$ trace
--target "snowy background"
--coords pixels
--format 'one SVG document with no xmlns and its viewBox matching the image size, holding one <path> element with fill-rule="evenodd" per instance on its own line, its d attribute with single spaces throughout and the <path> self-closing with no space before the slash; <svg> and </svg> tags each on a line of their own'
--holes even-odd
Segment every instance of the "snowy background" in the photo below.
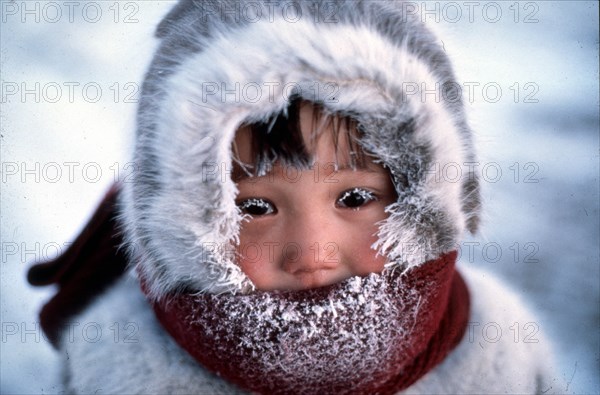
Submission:
<svg viewBox="0 0 600 395">
<path fill-rule="evenodd" d="M 485 216 L 481 233 L 462 244 L 461 264 L 474 264 L 496 273 L 518 291 L 539 316 L 536 328 L 554 341 L 562 375 L 569 384 L 564 393 L 600 393 L 600 350 L 599 166 L 598 2 L 460 2 L 415 2 L 432 10 L 426 20 L 438 30 L 446 50 L 452 58 L 468 104 L 480 155 L 478 168 L 483 178 Z M 18 2 L 0 0 L 1 32 L 1 234 L 0 299 L 2 334 L 0 345 L 0 393 L 5 394 L 38 394 L 59 392 L 59 357 L 43 338 L 36 319 L 40 306 L 52 293 L 52 289 L 34 289 L 25 283 L 25 272 L 33 260 L 54 257 L 75 236 L 110 184 L 132 172 L 127 165 L 133 142 L 134 116 L 139 85 L 156 43 L 152 36 L 155 25 L 174 3 L 150 1 Z M 518 322 L 520 332 L 505 327 L 502 334 L 523 342 L 533 327 Z"/>
</svg>

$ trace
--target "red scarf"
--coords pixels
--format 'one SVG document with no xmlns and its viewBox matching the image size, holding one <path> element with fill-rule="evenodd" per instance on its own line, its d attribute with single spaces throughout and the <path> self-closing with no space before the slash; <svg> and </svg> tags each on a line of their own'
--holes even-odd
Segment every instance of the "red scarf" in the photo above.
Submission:
<svg viewBox="0 0 600 395">
<path fill-rule="evenodd" d="M 444 359 L 462 338 L 468 321 L 469 297 L 465 283 L 454 269 L 457 252 L 451 252 L 403 273 L 395 273 L 384 281 L 377 274 L 361 279 L 355 278 L 342 283 L 311 290 L 288 292 L 257 292 L 247 295 L 190 295 L 175 295 L 153 303 L 157 318 L 176 341 L 203 366 L 244 389 L 265 394 L 323 393 L 390 394 L 407 388 Z M 377 314 L 369 313 L 376 308 Z"/>
</svg>

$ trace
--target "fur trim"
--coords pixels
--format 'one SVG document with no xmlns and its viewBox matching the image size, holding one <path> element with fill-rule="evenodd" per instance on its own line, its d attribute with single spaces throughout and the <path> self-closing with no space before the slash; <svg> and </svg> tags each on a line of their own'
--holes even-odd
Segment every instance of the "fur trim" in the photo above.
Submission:
<svg viewBox="0 0 600 395">
<path fill-rule="evenodd" d="M 339 2 L 337 23 L 322 23 L 322 12 L 307 2 L 294 3 L 305 17 L 292 23 L 275 11 L 273 20 L 262 19 L 254 23 L 228 21 L 223 15 L 206 13 L 207 7 L 226 4 L 182 2 L 157 29 L 163 43 L 146 78 L 139 113 L 135 160 L 140 166 L 134 182 L 126 185 L 123 202 L 126 240 L 138 269 L 147 281 L 153 298 L 181 288 L 204 292 L 243 291 L 253 286 L 235 263 L 234 247 L 239 233 L 240 216 L 234 201 L 237 191 L 228 174 L 231 170 L 231 144 L 236 130 L 242 123 L 264 120 L 285 109 L 291 93 L 322 104 L 331 111 L 351 115 L 365 132 L 362 144 L 377 156 L 394 176 L 399 197 L 397 202 L 389 207 L 390 217 L 382 223 L 374 247 L 394 264 L 410 267 L 434 258 L 453 249 L 466 229 L 476 230 L 479 201 L 477 178 L 464 165 L 473 160 L 471 137 L 460 101 L 447 99 L 454 78 L 446 55 L 416 16 L 404 15 L 400 6 L 367 1 Z M 461 180 L 447 179 L 443 171 L 448 164 L 460 166 L 462 174 Z"/>
<path fill-rule="evenodd" d="M 138 285 L 132 278 L 125 276 L 114 287 L 81 315 L 72 323 L 74 330 L 64 331 L 61 346 L 65 362 L 65 394 L 193 394 L 197 393 L 228 394 L 244 393 L 231 385 L 216 377 L 202 368 L 183 350 L 172 339 L 159 324 Z"/>
</svg>

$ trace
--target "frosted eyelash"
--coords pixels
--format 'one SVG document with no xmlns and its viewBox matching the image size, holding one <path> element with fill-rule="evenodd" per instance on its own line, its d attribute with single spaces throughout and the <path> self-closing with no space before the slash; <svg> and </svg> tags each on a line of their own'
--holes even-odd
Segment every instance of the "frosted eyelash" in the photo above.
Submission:
<svg viewBox="0 0 600 395">
<path fill-rule="evenodd" d="M 270 208 L 270 204 L 263 199 L 252 198 L 244 200 L 237 206 L 242 210 L 244 210 L 250 207 L 257 206 L 263 208 L 269 209 Z"/>
<path fill-rule="evenodd" d="M 363 199 L 368 200 L 372 200 L 376 199 L 376 196 L 370 191 L 360 188 L 354 188 L 354 189 L 346 191 L 340 198 L 339 200 L 343 200 L 347 198 L 352 194 L 355 193 L 361 196 Z"/>
</svg>

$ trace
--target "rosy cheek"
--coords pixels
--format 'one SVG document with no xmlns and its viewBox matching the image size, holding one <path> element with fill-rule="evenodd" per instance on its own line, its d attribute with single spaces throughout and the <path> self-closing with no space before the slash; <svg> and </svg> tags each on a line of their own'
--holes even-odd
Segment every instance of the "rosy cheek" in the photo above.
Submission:
<svg viewBox="0 0 600 395">
<path fill-rule="evenodd" d="M 266 268 L 267 266 L 262 262 L 262 257 L 258 255 L 257 249 L 254 245 L 254 242 L 249 244 L 241 245 L 238 251 L 240 253 L 240 257 L 238 263 L 242 271 L 252 282 L 256 286 L 260 289 L 263 289 L 266 283 L 270 282 L 270 277 Z"/>
<path fill-rule="evenodd" d="M 242 223 L 240 231 L 240 243 L 237 248 L 238 264 L 243 272 L 253 281 L 254 273 L 256 272 L 261 256 L 260 245 L 255 238 L 251 237 L 252 233 L 251 230 L 252 226 L 247 223 Z"/>
<path fill-rule="evenodd" d="M 384 265 L 386 261 L 385 257 L 378 255 L 376 251 L 370 248 L 371 244 L 367 244 L 357 255 L 357 260 L 355 263 L 355 270 L 358 275 L 366 275 L 372 273 L 380 273 L 383 271 Z"/>
<path fill-rule="evenodd" d="M 356 244 L 356 248 L 353 252 L 354 257 L 352 266 L 357 275 L 366 275 L 370 273 L 381 273 L 387 260 L 385 257 L 377 253 L 377 251 L 371 248 L 371 245 L 377 241 L 377 236 L 372 235 L 377 231 L 377 226 L 371 228 L 372 232 L 365 232 Z"/>
<path fill-rule="evenodd" d="M 238 260 L 238 264 L 242 271 L 252 282 L 258 289 L 265 290 L 273 289 L 281 280 L 280 275 L 280 270 L 277 269 L 277 260 L 279 251 L 273 246 L 277 241 L 269 243 L 269 233 L 259 227 L 251 225 L 246 225 L 240 233 L 240 243 L 237 248 Z M 263 237 L 258 237 L 255 235 L 267 235 Z"/>
</svg>

